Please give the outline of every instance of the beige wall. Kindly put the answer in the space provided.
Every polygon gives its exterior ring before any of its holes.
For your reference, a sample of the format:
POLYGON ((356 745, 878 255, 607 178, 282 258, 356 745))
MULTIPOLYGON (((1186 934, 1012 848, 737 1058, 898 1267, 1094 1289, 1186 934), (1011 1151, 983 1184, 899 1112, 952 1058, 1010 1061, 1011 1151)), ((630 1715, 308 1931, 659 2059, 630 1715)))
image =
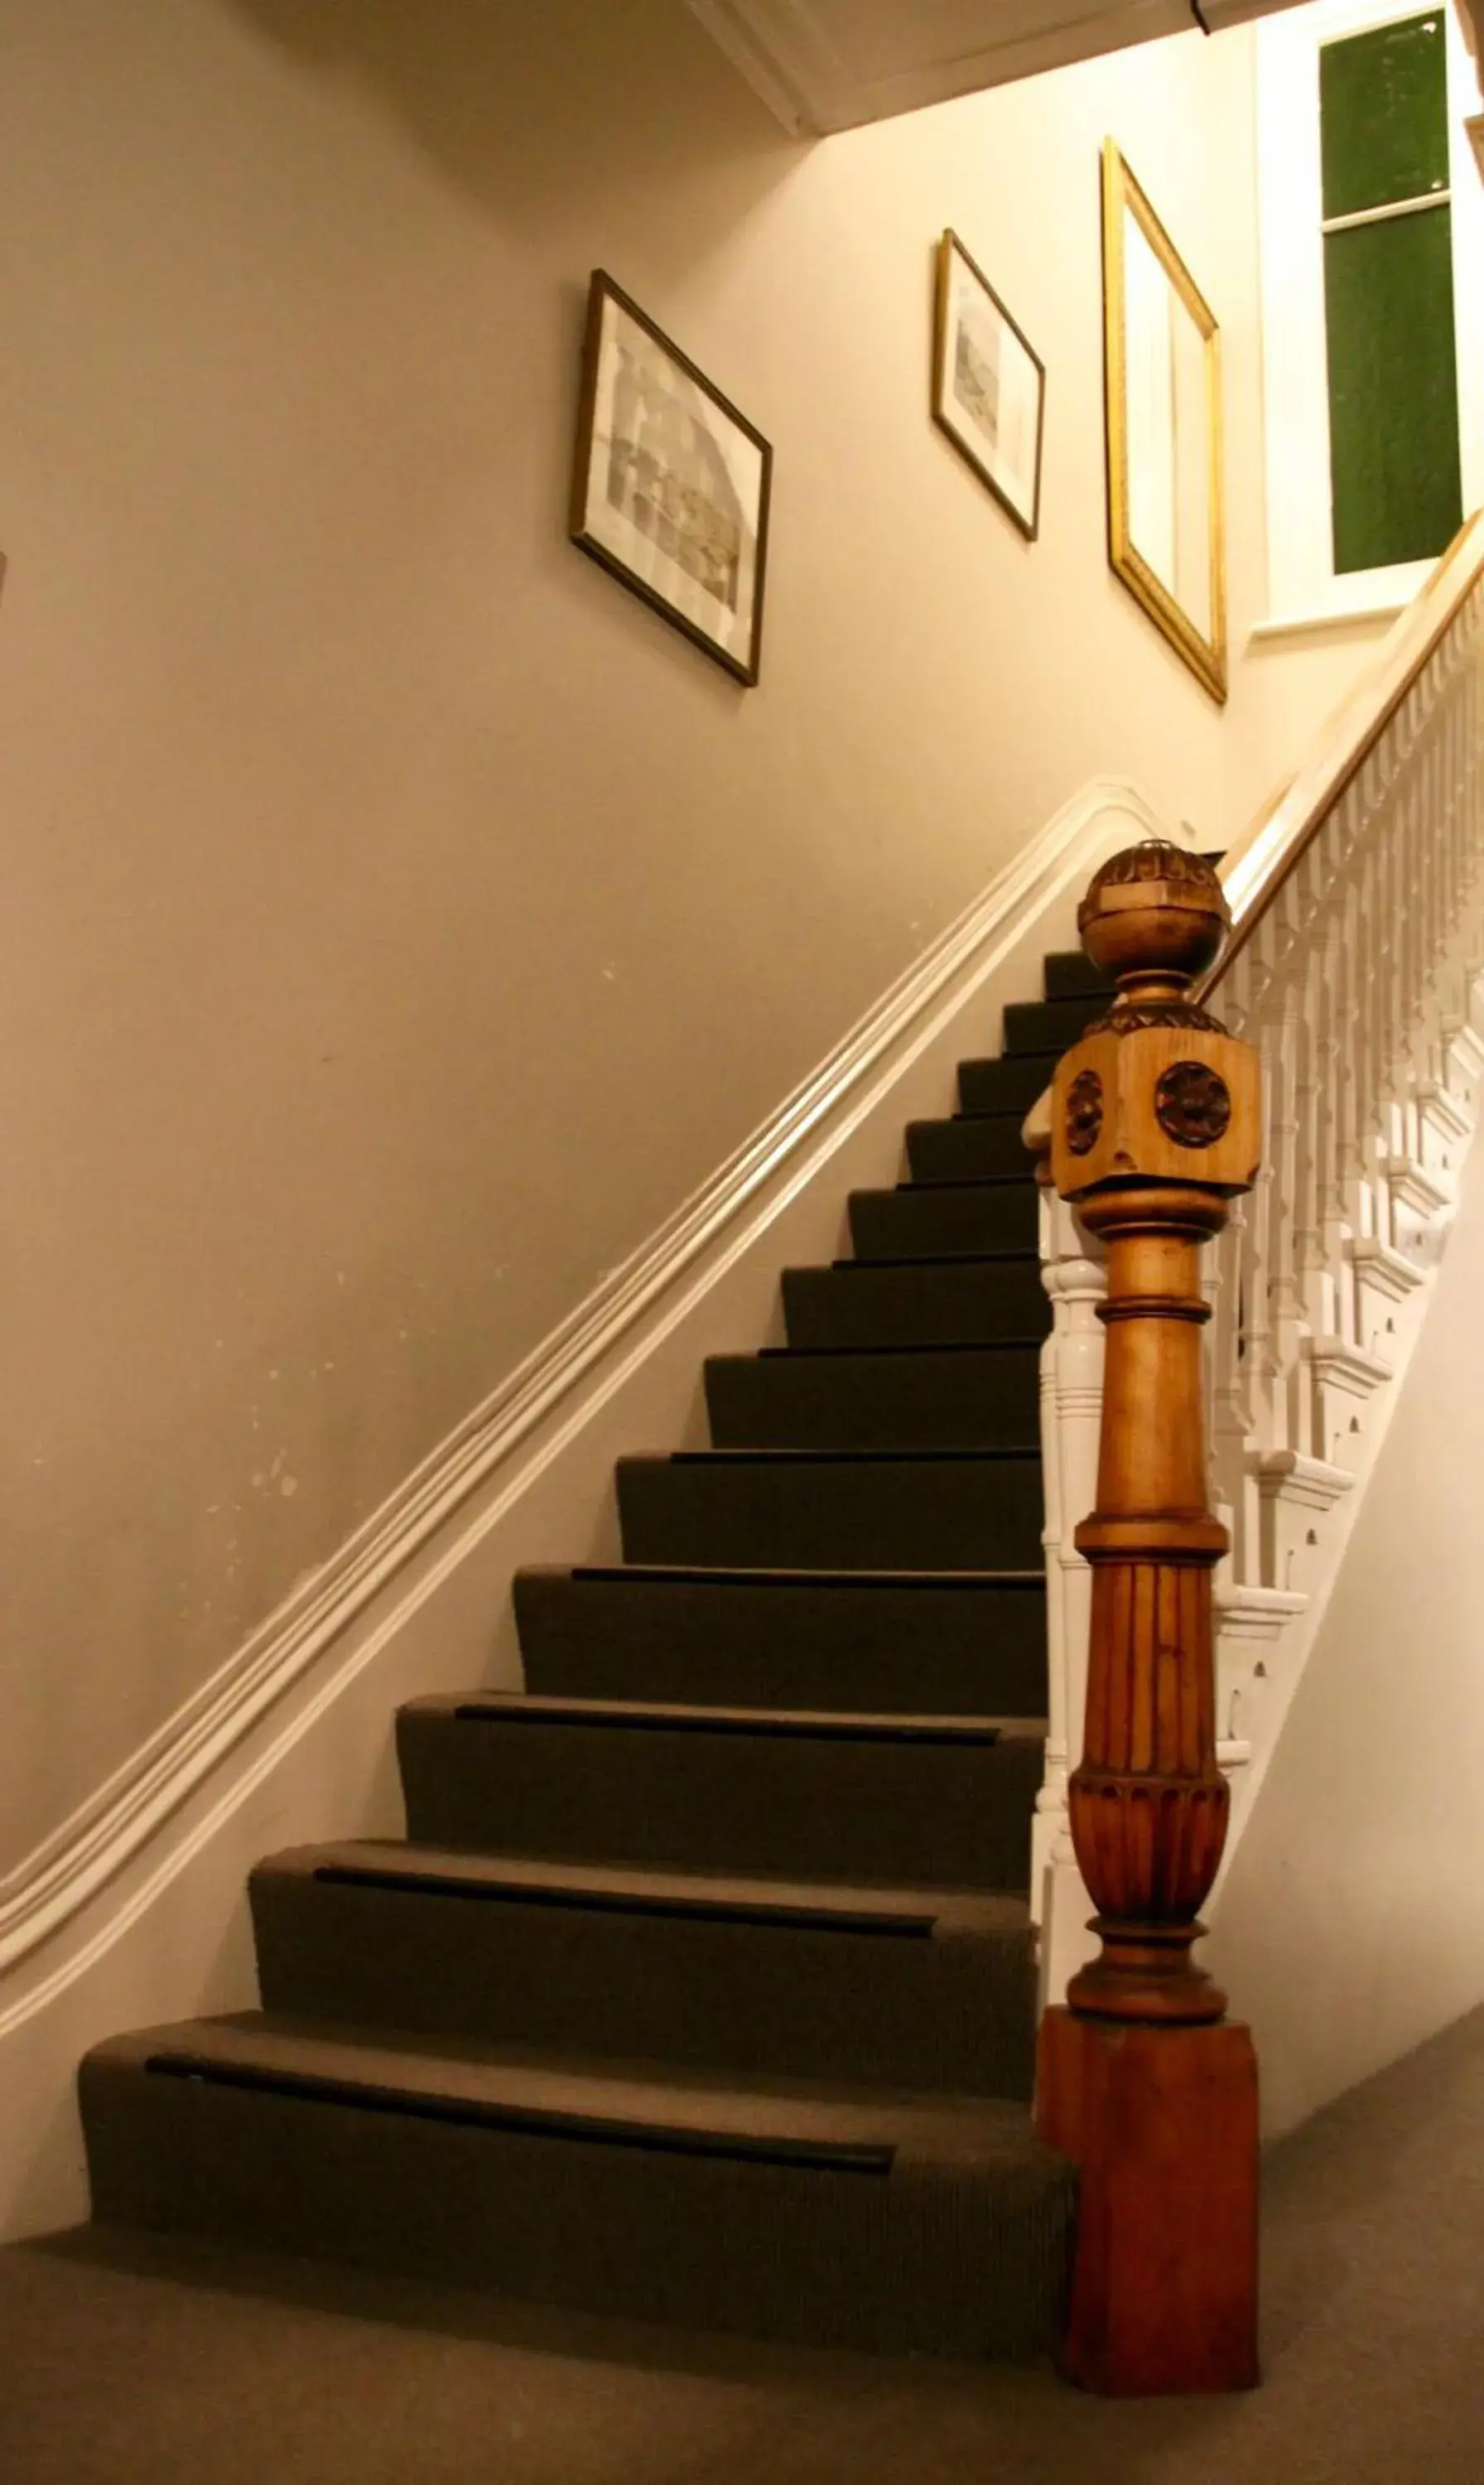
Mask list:
POLYGON ((1283 2130, 1484 2000, 1484 1811, 1477 1792, 1484 1743, 1484 1624, 1475 1573, 1463 1549, 1477 1543, 1484 1438, 1484 1149, 1472 1149, 1459 1216, 1336 1585, 1216 1906, 1210 1963, 1257 2037, 1267 2126, 1283 2130))
POLYGON ((675 0, 0 0, 0 540, 12 563, 0 611, 0 1068, 8 1208, 0 1293, 5 1578, 0 1868, 55 1827, 494 1384, 748 1132, 1035 827, 1093 773, 1115 771, 1221 844, 1248 814, 1352 659, 1241 655, 1261 593, 1249 36, 1184 39, 809 149, 788 143, 675 0), (602 261, 773 438, 778 455, 763 687, 744 694, 565 543, 563 507, 584 279, 602 261), (1234 690, 1226 717, 1209 704, 1104 566, 1096 151, 1118 134, 1227 324, 1234 690), (928 422, 926 404, 930 244, 951 222, 990 270, 1050 367, 1042 542, 1028 549, 928 422))

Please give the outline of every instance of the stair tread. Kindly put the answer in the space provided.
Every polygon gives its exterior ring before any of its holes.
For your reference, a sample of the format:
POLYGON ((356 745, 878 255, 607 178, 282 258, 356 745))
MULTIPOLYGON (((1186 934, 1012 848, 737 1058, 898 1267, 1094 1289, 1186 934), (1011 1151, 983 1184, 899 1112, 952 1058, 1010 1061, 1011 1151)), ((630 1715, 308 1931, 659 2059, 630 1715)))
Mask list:
POLYGON ((351 1840, 286 1849, 263 1859, 257 1871, 312 1876, 323 1871, 409 1882, 474 1884, 492 1890, 548 1892, 662 1904, 677 1911, 734 1909, 757 1916, 872 1919, 887 1924, 930 1922, 943 1931, 1022 1935, 1029 1921, 1028 1901, 1018 1895, 937 1886, 919 1889, 876 1881, 811 1881, 757 1871, 744 1874, 639 1864, 555 1860, 388 1840, 351 1840))
MULTIPOLYGON (((909 1177, 899 1181, 891 1189, 895 1193, 916 1193, 928 1188, 935 1192, 958 1190, 973 1191, 1022 1189, 1035 1182, 1035 1168, 1028 1155, 1025 1168, 1010 1172, 953 1176, 925 1183, 909 1177)), ((886 1187, 879 1187, 875 1193, 867 1189, 866 1196, 878 1196, 886 1187)))
MULTIPOLYGON (((850 1200, 869 1202, 904 1194, 918 1195, 927 1190, 935 1193, 961 1190, 975 1193, 995 1192, 1020 1192, 1035 1185, 1035 1166, 1028 1156, 1024 1168, 1009 1172, 956 1176, 925 1184, 908 1176, 892 1185, 857 1186, 849 1194, 850 1200)), ((993 1256, 981 1252, 973 1256, 993 1256)))
POLYGON ((708 1364, 857 1360, 874 1360, 880 1357, 936 1357, 961 1358, 967 1355, 1008 1353, 1039 1355, 1042 1341, 1035 1338, 1010 1337, 1002 1339, 939 1340, 914 1342, 886 1340, 878 1344, 799 1346, 786 1345, 708 1356, 708 1364))
POLYGON ((899 1568, 853 1570, 836 1566, 816 1569, 804 1567, 633 1563, 628 1564, 569 1566, 527 1566, 522 1576, 624 1583, 767 1587, 806 1587, 812 1589, 906 1589, 922 1591, 1014 1587, 1035 1590, 1044 1589, 1044 1570, 1027 1569, 950 1569, 929 1571, 899 1568))
MULTIPOLYGON (((837 1259, 827 1265, 832 1271, 841 1272, 848 1270, 872 1275, 900 1269, 944 1269, 956 1271, 983 1265, 1001 1268, 1013 1264, 1040 1266, 1039 1252, 1027 1247, 973 1252, 905 1254, 864 1262, 854 1257, 837 1259)), ((914 1188, 920 1186, 905 1185, 898 1188, 914 1188)))
POLYGON ((802 1447, 742 1447, 698 1451, 683 1450, 637 1452, 618 1460, 621 1467, 666 1465, 715 1467, 839 1464, 843 1465, 1019 1461, 1040 1457, 1039 1446, 1029 1444, 927 1448, 903 1447, 827 1448, 802 1447))
POLYGON ((503 2112, 596 2125, 594 2136, 661 2133, 788 2146, 888 2148, 915 2160, 1056 2162, 1034 2137, 1026 2106, 1013 2100, 860 2087, 748 2071, 742 2078, 722 2068, 552 2052, 542 2048, 399 2035, 286 2014, 237 2013, 157 2026, 103 2042, 91 2058, 146 2069, 161 2061, 295 2084, 300 2093, 323 2087, 353 2107, 358 2091, 369 2101, 424 2110, 503 2112))
MULTIPOLYGON (((1058 1062, 1068 1048, 1065 1045, 1049 1048, 1016 1049, 1012 1056, 1005 1053, 973 1056, 959 1063, 959 1071, 980 1069, 995 1065, 1012 1057, 1016 1063, 1023 1064, 1038 1060, 1045 1060, 1053 1063, 1058 1062)), ((1087 996, 1090 1001, 1095 999, 1097 995, 1087 996)))
POLYGON ((949 1114, 916 1116, 904 1126, 908 1132, 930 1131, 961 1124, 1001 1123, 1018 1128, 1024 1121, 1025 1115, 1014 1106, 1001 1107, 970 1108, 959 1106, 949 1114))
POLYGON ((1044 1740, 1046 1721, 1012 1715, 847 1710, 663 1702, 493 1690, 425 1697, 405 1705, 415 1710, 472 1718, 500 1716, 537 1720, 610 1723, 714 1733, 733 1731, 827 1735, 831 1739, 882 1738, 894 1741, 960 1741, 992 1747, 1001 1740, 1044 1740))
POLYGON ((675 1563, 671 1561, 632 1561, 620 1563, 531 1563, 524 1578, 606 1578, 609 1580, 644 1580, 652 1586, 669 1581, 697 1588, 909 1588, 931 1592, 933 1588, 1045 1588, 1045 1570, 793 1570, 787 1567, 742 1571, 730 1563, 675 1563))

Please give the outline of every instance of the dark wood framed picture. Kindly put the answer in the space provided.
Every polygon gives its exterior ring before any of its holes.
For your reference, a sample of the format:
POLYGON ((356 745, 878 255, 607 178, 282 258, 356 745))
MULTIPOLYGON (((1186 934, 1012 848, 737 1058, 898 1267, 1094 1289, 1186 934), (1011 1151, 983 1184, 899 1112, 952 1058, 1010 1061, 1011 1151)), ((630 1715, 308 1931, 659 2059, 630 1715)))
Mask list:
POLYGON ((1035 541, 1039 529, 1045 371, 1027 338, 957 235, 948 229, 938 244, 935 306, 932 405, 933 418, 1028 538, 1035 541))
POLYGON ((599 269, 591 277, 570 513, 571 539, 747 686, 758 680, 772 451, 765 438, 607 275, 599 269))

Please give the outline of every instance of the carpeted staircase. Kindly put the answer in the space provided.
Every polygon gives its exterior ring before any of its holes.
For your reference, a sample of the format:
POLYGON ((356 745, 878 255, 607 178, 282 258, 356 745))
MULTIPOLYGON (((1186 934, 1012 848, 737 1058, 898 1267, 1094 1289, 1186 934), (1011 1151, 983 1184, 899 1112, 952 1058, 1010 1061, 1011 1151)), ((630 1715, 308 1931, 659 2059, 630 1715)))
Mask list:
POLYGON ((907 1130, 908 1183, 850 1197, 853 1259, 783 1276, 788 1348, 707 1364, 712 1451, 620 1461, 623 1567, 523 1573, 514 1587, 527 1689, 417 1702, 397 1726, 409 1842, 338 1843, 271 1857, 251 1881, 263 2011, 144 2032, 96 2048, 81 2073, 95 2217, 474 2282, 547 2302, 808 2340, 1026 2361, 1050 2347, 1065 2288, 1074 2179, 1032 2136, 1033 1949, 1027 1903, 1030 1820, 1041 1769, 1045 1669, 1037 1371, 1046 1309, 1038 1275, 1035 1188, 1018 1128, 1061 1051, 1106 1003, 1082 957, 1048 959, 1044 1000, 1006 1011, 1006 1056, 960 1066, 960 1113, 907 1130))

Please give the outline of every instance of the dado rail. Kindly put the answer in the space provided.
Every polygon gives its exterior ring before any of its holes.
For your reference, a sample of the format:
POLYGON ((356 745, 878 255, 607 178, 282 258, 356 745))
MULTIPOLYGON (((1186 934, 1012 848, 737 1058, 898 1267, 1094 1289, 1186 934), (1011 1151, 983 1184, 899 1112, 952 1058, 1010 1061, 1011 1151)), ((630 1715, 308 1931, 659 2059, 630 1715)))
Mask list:
POLYGON ((1079 2378, 1108 2389, 1233 2389, 1255 2378, 1256 2113, 1251 2040, 1190 1953, 1204 1907, 1275 1743, 1416 1328, 1473 1119, 1484 1052, 1471 1022, 1474 977, 1484 966, 1484 514, 1467 525, 1325 744, 1225 875, 1158 841, 1126 851, 1097 873, 1079 917, 1090 953, 1119 983, 1119 1000, 1066 1058, 1027 1132, 1046 1159, 1042 1255, 1054 1320, 1042 1363, 1052 1730, 1036 1833, 1046 1983, 1039 2103, 1042 2129, 1082 2163, 1083 2192, 1067 2362, 1079 2378))

